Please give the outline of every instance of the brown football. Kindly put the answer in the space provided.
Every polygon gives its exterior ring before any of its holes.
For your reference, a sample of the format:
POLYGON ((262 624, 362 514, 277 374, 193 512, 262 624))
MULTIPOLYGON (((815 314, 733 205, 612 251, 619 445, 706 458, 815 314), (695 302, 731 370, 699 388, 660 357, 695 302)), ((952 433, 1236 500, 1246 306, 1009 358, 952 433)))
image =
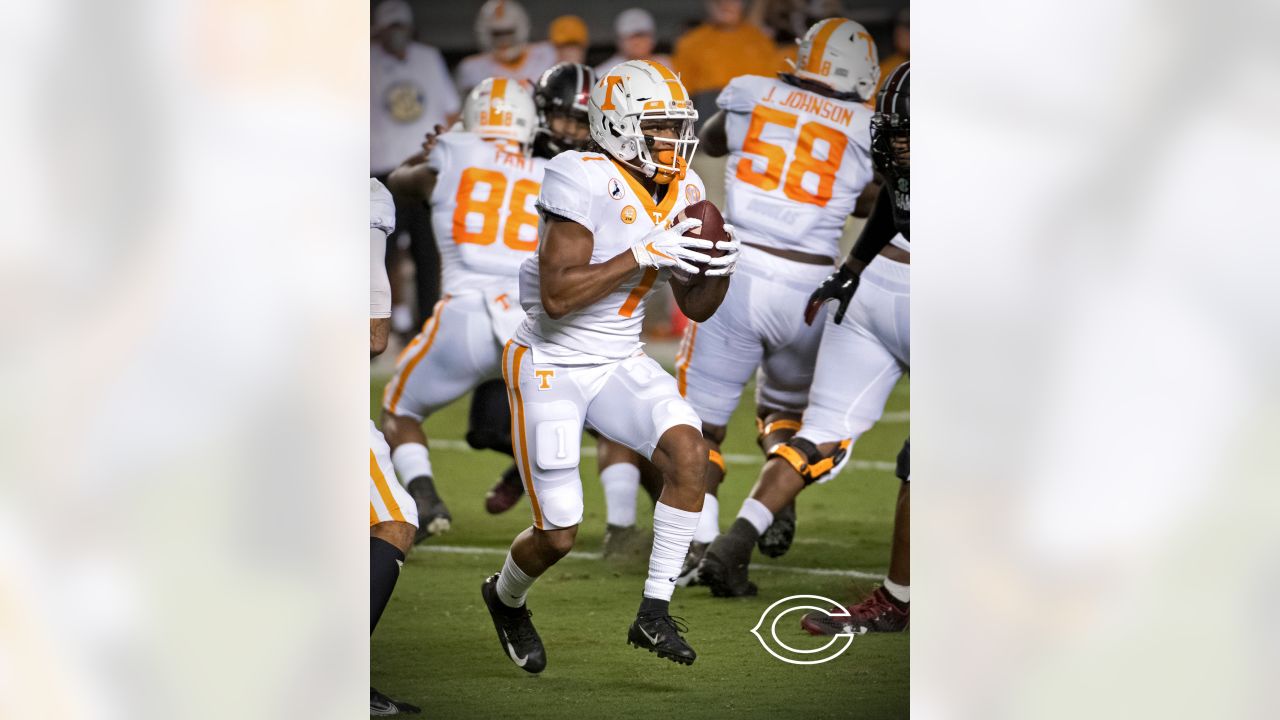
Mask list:
MULTIPOLYGON (((695 218, 702 221, 701 227, 690 230, 684 236, 714 241, 729 240, 724 228, 724 220, 722 214, 715 205, 708 200, 701 200, 686 207, 677 216, 673 224, 677 224, 682 221, 689 218, 695 218)), ((718 257, 724 254, 723 250, 711 248, 698 251, 713 257, 718 257)))

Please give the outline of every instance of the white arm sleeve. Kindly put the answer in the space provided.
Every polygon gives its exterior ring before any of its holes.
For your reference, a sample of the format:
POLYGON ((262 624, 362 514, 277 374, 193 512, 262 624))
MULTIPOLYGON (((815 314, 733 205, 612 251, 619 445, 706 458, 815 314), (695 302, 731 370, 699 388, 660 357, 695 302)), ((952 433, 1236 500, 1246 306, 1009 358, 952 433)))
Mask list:
POLYGON ((386 245, 386 235, 380 228, 370 228, 370 318, 388 318, 391 314, 391 285, 386 269, 385 257, 386 245))

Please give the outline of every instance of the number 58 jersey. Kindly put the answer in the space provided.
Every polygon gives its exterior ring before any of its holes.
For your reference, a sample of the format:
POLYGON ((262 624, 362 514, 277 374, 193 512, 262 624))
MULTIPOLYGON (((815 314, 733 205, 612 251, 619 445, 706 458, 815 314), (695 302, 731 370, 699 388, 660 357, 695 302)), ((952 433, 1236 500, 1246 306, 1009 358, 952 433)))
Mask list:
POLYGON ((726 111, 726 133, 730 153, 726 168, 727 217, 743 240, 771 247, 834 257, 839 255, 839 238, 863 188, 874 176, 870 152, 869 124, 873 111, 858 102, 833 99, 774 78, 748 75, 734 78, 718 97, 717 104, 726 111))
POLYGON ((494 295, 506 292, 514 300, 518 293, 518 275, 521 262, 532 255, 538 244, 538 217, 535 207, 547 161, 509 152, 502 144, 485 140, 471 133, 455 131, 441 135, 426 162, 438 175, 431 198, 432 225, 441 256, 443 292, 449 296, 472 290, 494 295))

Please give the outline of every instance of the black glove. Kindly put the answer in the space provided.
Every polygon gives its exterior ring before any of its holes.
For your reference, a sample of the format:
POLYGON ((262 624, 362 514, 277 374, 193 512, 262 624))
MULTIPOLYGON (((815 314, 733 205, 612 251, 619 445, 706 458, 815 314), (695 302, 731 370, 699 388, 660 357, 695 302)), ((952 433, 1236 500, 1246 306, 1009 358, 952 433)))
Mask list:
POLYGON ((842 264, 837 271, 831 274, 811 295, 805 310, 805 323, 811 325, 823 304, 829 300, 836 299, 838 304, 834 320, 838 325, 842 322, 848 306, 859 284, 859 275, 850 270, 846 265, 842 264))

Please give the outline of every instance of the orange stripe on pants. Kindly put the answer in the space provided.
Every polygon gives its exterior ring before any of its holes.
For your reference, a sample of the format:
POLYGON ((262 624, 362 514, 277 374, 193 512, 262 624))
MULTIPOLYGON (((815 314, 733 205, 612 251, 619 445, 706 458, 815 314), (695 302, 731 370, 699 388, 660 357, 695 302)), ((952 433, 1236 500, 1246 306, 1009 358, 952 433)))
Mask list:
POLYGON ((504 349, 503 370, 504 380, 507 384, 512 418, 512 432, 513 444, 519 455, 521 475, 527 493, 530 499, 534 517, 534 523, 537 528, 543 529, 543 520, 539 502, 536 496, 530 470, 522 396, 519 385, 520 369, 523 357, 528 348, 509 341, 504 349), (512 356, 512 363, 508 370, 507 355, 512 356))
POLYGON ((690 364, 695 342, 698 325, 694 322, 690 322, 686 330, 682 357, 677 360, 677 382, 679 394, 683 397, 687 397, 687 372, 690 364))
POLYGON ((388 485, 386 478, 379 467, 375 453, 371 448, 370 453, 371 468, 369 472, 380 497, 390 513, 392 520, 405 522, 405 518, 388 485))
POLYGON ((387 386, 391 393, 384 406, 390 413, 395 414, 398 402, 403 393, 407 381, 413 369, 429 350, 433 343, 440 326, 441 312, 449 298, 447 297, 438 302, 434 308, 432 317, 428 322, 431 326, 430 332, 426 332, 426 328, 424 324, 424 330, 427 334, 425 342, 422 347, 396 375, 394 385, 387 386))

